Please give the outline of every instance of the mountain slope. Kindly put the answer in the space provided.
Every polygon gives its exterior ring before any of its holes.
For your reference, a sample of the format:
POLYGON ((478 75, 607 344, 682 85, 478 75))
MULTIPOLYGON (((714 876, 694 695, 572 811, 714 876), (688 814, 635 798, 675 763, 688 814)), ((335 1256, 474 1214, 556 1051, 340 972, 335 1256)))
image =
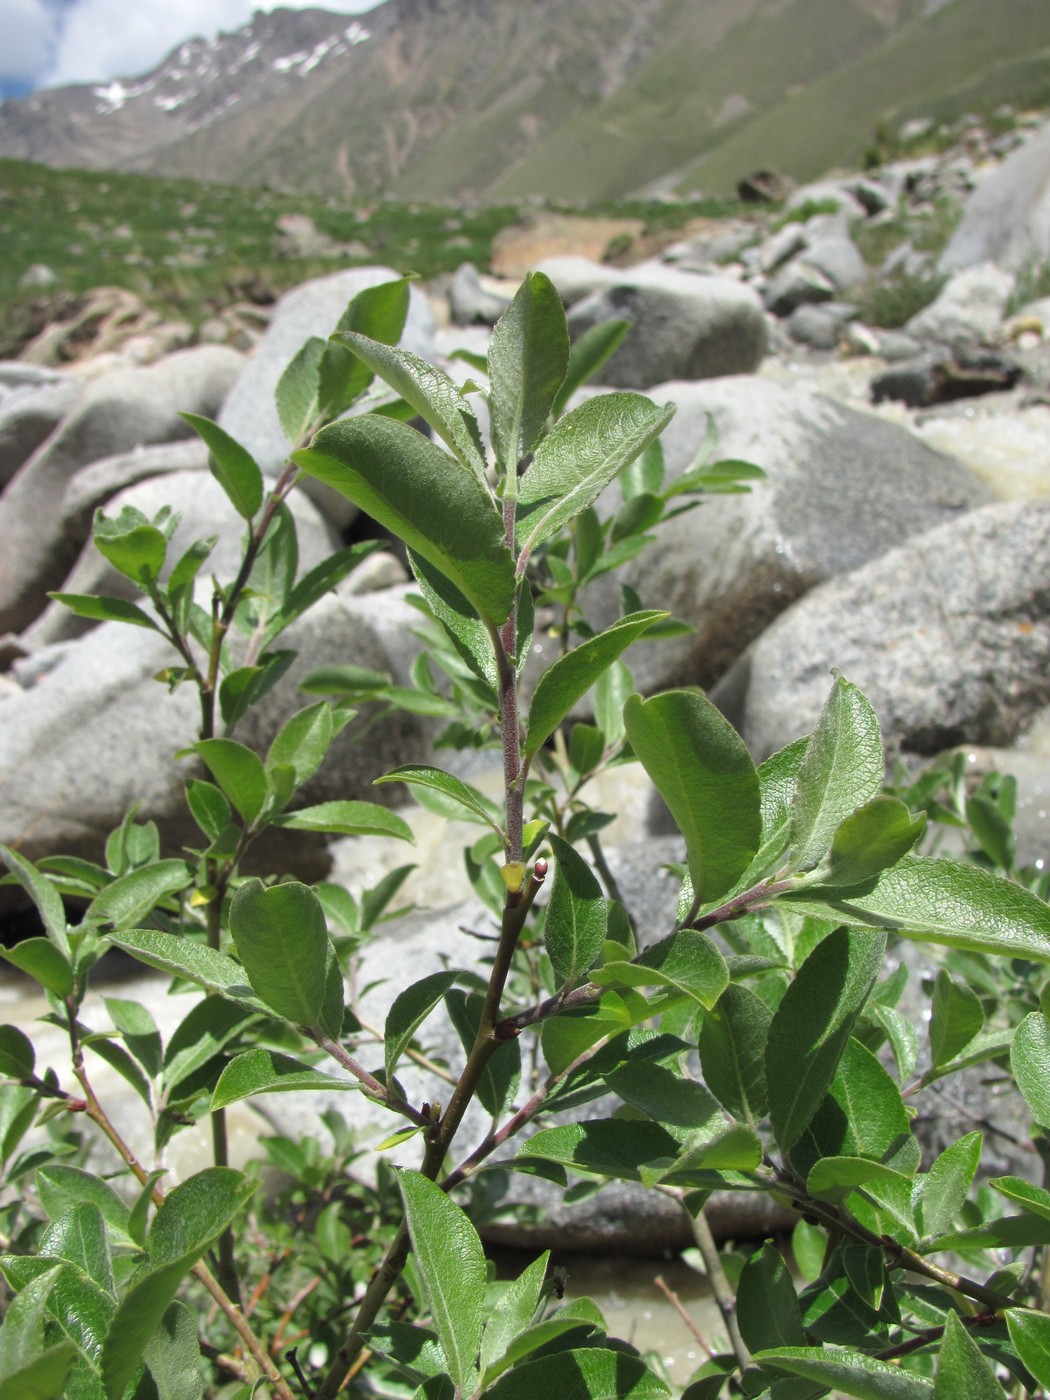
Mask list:
POLYGON ((773 165, 801 179, 859 155, 879 119, 964 101, 1007 100, 1041 82, 1039 54, 1050 48, 1049 0, 996 0, 993 25, 987 0, 527 0, 389 0, 354 18, 317 9, 257 13, 250 25, 212 41, 190 40, 144 77, 106 85, 66 87, 0 106, 0 155, 48 163, 164 174, 369 200, 381 193, 404 199, 548 197, 591 200, 674 186, 723 192, 756 166, 773 165))

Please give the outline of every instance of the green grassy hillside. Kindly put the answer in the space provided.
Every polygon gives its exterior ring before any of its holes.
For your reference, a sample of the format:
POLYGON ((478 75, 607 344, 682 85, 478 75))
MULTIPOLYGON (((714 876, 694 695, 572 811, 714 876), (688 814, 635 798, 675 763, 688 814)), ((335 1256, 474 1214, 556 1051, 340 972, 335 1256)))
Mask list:
POLYGON ((857 167, 878 123, 896 124, 910 116, 927 115, 949 119, 969 110, 986 110, 1001 101, 1042 104, 1050 91, 1050 5, 1044 0, 955 0, 943 9, 888 36, 879 48, 826 75, 747 123, 711 151, 681 168, 678 189, 731 189, 743 173, 770 165, 806 181, 835 166, 857 167))

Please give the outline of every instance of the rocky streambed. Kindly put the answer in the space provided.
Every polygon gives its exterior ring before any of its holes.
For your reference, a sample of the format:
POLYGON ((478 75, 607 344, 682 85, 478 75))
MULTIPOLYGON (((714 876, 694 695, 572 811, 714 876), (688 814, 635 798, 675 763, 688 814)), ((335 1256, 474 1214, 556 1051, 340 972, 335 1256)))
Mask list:
MULTIPOLYGON (((999 152, 988 148, 831 180, 792 196, 785 222, 711 228, 628 268, 563 255, 540 263, 563 295, 574 334, 613 316, 630 320, 632 331, 601 377, 678 406, 663 443, 670 476, 689 465, 714 424, 720 456, 757 462, 768 474, 748 495, 716 497, 664 527, 658 545, 632 561, 625 575, 646 606, 667 607, 692 627, 688 636, 636 649, 630 661, 641 690, 693 683, 706 687, 760 758, 812 728, 836 667, 869 694, 892 754, 912 763, 961 745, 975 770, 999 766, 1019 773, 1022 859, 1042 860, 1048 851, 1050 656, 1050 302, 1022 299, 1050 242, 1050 126, 1035 126, 999 152), (859 251, 890 218, 919 224, 951 192, 962 212, 956 233, 935 262, 913 247, 874 271, 859 251), (940 293, 897 330, 867 324, 860 313, 874 283, 899 282, 935 275, 940 293)), ((308 335, 328 335, 351 295, 394 274, 387 268, 347 269, 287 294, 251 353, 216 344, 152 354, 139 337, 63 369, 17 361, 0 365, 0 837, 33 859, 60 852, 95 858, 132 803, 157 822, 171 851, 191 836, 172 753, 194 740, 195 702, 152 679, 169 659, 151 633, 74 618, 47 598, 47 590, 120 594, 125 584, 89 546, 92 511, 134 505, 150 516, 170 502, 182 517, 175 543, 217 534, 216 570, 233 556, 241 528, 179 412, 212 415, 275 475, 283 457, 272 392, 285 363, 308 335)), ((393 554, 371 558, 288 634, 298 659, 237 737, 261 745, 300 704, 296 681, 315 666, 352 660, 409 684, 418 645, 406 573, 393 554)), ((393 989, 473 950, 460 931, 485 917, 457 881, 459 829, 415 811, 420 870, 406 887, 416 912, 387 926, 364 956, 365 1011, 380 1023, 393 989)), ((674 888, 660 867, 682 854, 641 774, 623 768, 600 800, 620 817, 606 835, 610 864, 642 928, 660 937, 673 917, 674 888)), ((642 1250, 684 1243, 678 1213, 620 1186, 569 1209, 538 1196, 541 1226, 492 1231, 502 1241, 642 1250)), ((465 379, 456 349, 484 350, 489 326, 513 291, 512 281, 463 272, 450 289, 414 287, 405 345, 465 379)), ((380 771, 430 756, 431 722, 406 714, 374 730, 366 747, 341 741, 307 799, 364 796, 380 771)), ((326 874, 359 889, 405 856, 373 841, 324 845, 312 840, 280 848, 280 867, 310 881, 326 874)), ((360 528, 342 504, 319 493, 293 497, 304 569, 360 528)), ((724 1234, 765 1228, 775 1221, 727 1199, 713 1219, 724 1234)), ((163 1023, 174 1002, 151 976, 125 985, 163 1023)), ((304 1132, 316 1122, 317 1102, 284 1099, 282 1130, 304 1132)), ((234 1126, 236 1153, 250 1156, 264 1120, 242 1106, 234 1126)), ((354 1098, 355 1124, 370 1147, 388 1130, 354 1098)), ((36 1007, 5 973, 6 1014, 26 1018, 36 1007)), ((193 1158, 192 1133, 171 1148, 176 1173, 193 1158)), ((594 593, 594 621, 610 621, 615 600, 594 593)), ((480 760, 470 778, 482 786, 492 778, 480 760)))

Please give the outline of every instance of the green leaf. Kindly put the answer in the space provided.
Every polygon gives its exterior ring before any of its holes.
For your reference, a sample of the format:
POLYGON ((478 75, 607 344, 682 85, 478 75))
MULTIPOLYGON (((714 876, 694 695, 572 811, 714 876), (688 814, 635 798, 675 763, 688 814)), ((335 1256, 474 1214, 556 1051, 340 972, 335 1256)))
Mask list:
POLYGON ((485 484, 412 428, 398 422, 368 415, 339 422, 317 434, 310 449, 294 456, 303 471, 340 491, 449 579, 488 625, 497 626, 509 617, 516 589, 513 563, 505 545, 503 519, 485 484))
POLYGON ((1009 1199, 1016 1202, 1029 1211, 1045 1220, 1050 1221, 1050 1192, 1015 1177, 1007 1176, 988 1180, 988 1185, 1009 1199))
POLYGON ((971 1250, 1002 1249, 1015 1251, 1033 1246, 1050 1245, 1050 1222, 1040 1216, 1026 1214, 992 1219, 972 1228, 953 1231, 922 1244, 922 1254, 928 1255, 949 1250, 954 1252, 971 1250))
POLYGON ((50 1224, 41 1241, 39 1251, 43 1258, 64 1260, 72 1264, 97 1286, 109 1294, 113 1293, 114 1283, 104 1216, 96 1204, 84 1201, 72 1206, 50 1224))
POLYGON ((984 1011, 980 1000, 972 989, 964 983, 953 981, 945 969, 938 971, 933 992, 929 1034, 932 1067, 937 1068, 950 1062, 982 1031, 984 1024, 984 1011))
POLYGON ((519 521, 523 555, 527 556, 595 501, 600 493, 639 452, 665 428, 675 411, 670 404, 661 409, 644 396, 631 393, 613 393, 592 398, 562 418, 537 447, 533 462, 519 482, 519 521))
POLYGON ((904 803, 894 797, 878 796, 844 819, 835 832, 827 859, 814 870, 812 878, 824 887, 843 889, 865 883, 896 862, 916 844, 925 827, 925 813, 913 818, 904 803))
POLYGON ((315 421, 319 412, 319 387, 321 362, 327 348, 327 341, 312 335, 303 344, 280 376, 275 391, 275 402, 280 423, 288 441, 295 445, 315 421))
POLYGON ((408 351, 376 342, 364 335, 350 332, 337 335, 335 341, 353 352, 365 364, 388 383, 443 440, 461 464, 467 468, 478 485, 484 487, 486 463, 479 430, 472 408, 452 379, 441 370, 408 351))
POLYGON ((929 1381, 888 1362, 883 1362, 859 1352, 832 1348, 787 1347, 758 1351, 753 1358, 764 1370, 799 1376, 864 1400, 931 1400, 933 1388, 929 1381))
POLYGON ((914 1189, 919 1227, 923 1237, 937 1237, 948 1232, 966 1201, 980 1157, 982 1140, 980 1132, 971 1132, 947 1148, 932 1163, 928 1172, 916 1178, 914 1189))
MULTIPOLYGON (((366 558, 382 547, 380 541, 363 541, 334 552, 306 573, 285 595, 264 633, 266 646, 270 644, 277 635, 328 593, 332 592, 343 579, 366 558)), ((304 683, 300 682, 300 689, 306 689, 304 683)))
POLYGON ((387 1015, 384 1031, 384 1053, 387 1076, 391 1076, 397 1064, 418 1028, 426 1019, 459 977, 458 971, 442 971, 431 974, 401 991, 394 1000, 387 1015))
POLYGON ((143 919, 167 896, 187 888, 193 882, 193 872, 183 860, 168 859, 155 862, 120 876, 103 889, 89 905, 84 917, 85 922, 106 923, 119 927, 131 927, 143 919))
POLYGON ((610 1087, 628 1104, 646 1113, 672 1134, 679 1142, 679 1151, 671 1170, 660 1164, 641 1167, 641 1179, 647 1185, 671 1177, 677 1180, 680 1173, 716 1169, 751 1170, 759 1165, 762 1155, 761 1143, 754 1132, 730 1120, 710 1093, 700 1084, 660 1065, 632 1063, 619 1067, 605 1076, 610 1087))
POLYGON ((217 543, 218 536, 212 536, 207 538, 194 541, 184 552, 177 561, 168 578, 166 586, 169 600, 174 603, 182 590, 188 590, 217 543))
MULTIPOLYGON (((509 1039, 500 1043, 487 1062, 478 1082, 476 1095, 483 1108, 495 1119, 502 1115, 518 1091, 521 1072, 521 1048, 519 1039, 509 1039)), ((468 1055, 473 1048, 479 1032, 484 999, 480 993, 467 994, 457 989, 450 989, 445 996, 446 1007, 465 1051, 468 1055)))
POLYGON ((996 1379, 994 1369, 974 1341, 956 1313, 949 1311, 946 1317, 944 1334, 938 1355, 933 1400, 1000 1400, 1004 1400, 1005 1393, 996 1379))
POLYGON ((76 616, 99 621, 116 621, 149 629, 159 631, 157 623, 140 607, 131 601, 107 595, 85 595, 57 591, 48 593, 48 597, 62 604, 76 616))
POLYGON ((631 323, 625 320, 611 320, 589 328, 574 341, 570 347, 568 367, 563 384, 554 401, 553 413, 556 418, 560 417, 573 394, 582 385, 593 379, 618 348, 631 328, 631 323))
POLYGON ((247 450, 216 423, 205 417, 190 413, 181 413, 182 417, 204 441, 210 452, 209 468, 226 494, 237 513, 247 520, 251 520, 262 504, 264 487, 261 469, 247 450))
POLYGON ((299 1091, 357 1091, 360 1087, 356 1080, 341 1079, 318 1071, 289 1056, 257 1047, 234 1057, 224 1068, 212 1095, 211 1108, 212 1113, 256 1094, 299 1091))
POLYGON ((66 1341, 46 1348, 44 1331, 49 1295, 57 1280, 58 1269, 52 1269, 26 1285, 9 1304, 0 1331, 0 1400, 62 1400, 66 1393, 66 1381, 77 1357, 76 1347, 66 1341))
POLYGON ((481 1241, 466 1215, 439 1187, 418 1172, 403 1169, 398 1178, 415 1260, 452 1380, 460 1394, 470 1394, 478 1383, 476 1364, 483 1326, 486 1267, 481 1241))
POLYGON ((0 948, 0 957, 26 973, 55 995, 64 999, 72 992, 74 983, 72 967, 69 961, 59 949, 46 938, 30 938, 20 942, 10 949, 0 948))
POLYGON ((806 1182, 808 1192, 815 1198, 839 1201, 855 1188, 869 1183, 890 1182, 905 1182, 909 1179, 903 1174, 882 1163, 865 1158, 853 1156, 828 1156, 820 1159, 811 1169, 806 1182))
POLYGON ((204 834, 211 841, 215 841, 231 822, 233 809, 219 788, 203 779, 192 779, 186 785, 186 796, 192 815, 204 834))
POLYGON ((102 1372, 107 1400, 121 1400, 155 1330, 166 1313, 185 1275, 216 1241, 254 1193, 257 1184, 230 1168, 206 1168, 170 1191, 153 1220, 148 1241, 149 1265, 146 1271, 136 1276, 120 1303, 102 1349, 102 1372))
POLYGON ((703 1018, 698 1039, 698 1047, 704 1081, 727 1111, 753 1128, 765 1117, 768 1108, 764 1055, 773 1012, 749 988, 733 983, 726 987, 715 1004, 703 1018))
POLYGON ((643 611, 626 616, 598 635, 589 639, 553 663, 542 675, 533 694, 529 707, 528 730, 524 752, 525 760, 530 761, 570 711, 620 655, 655 622, 669 616, 667 612, 643 611))
POLYGON ((871 889, 810 899, 805 891, 779 897, 804 912, 854 926, 898 930, 910 938, 998 956, 1015 955, 1038 961, 1050 961, 1050 906, 1022 887, 978 867, 953 860, 908 855, 880 875, 871 889))
POLYGON ((295 771, 297 786, 303 784, 318 771, 332 741, 334 731, 331 707, 323 701, 293 714, 270 743, 265 765, 268 770, 278 764, 291 765, 295 771))
POLYGON ((234 740, 223 738, 201 740, 192 747, 201 757, 217 783, 234 808, 249 826, 262 812, 267 796, 267 780, 262 761, 253 750, 234 740))
POLYGON ((319 667, 312 670, 299 682, 299 689, 306 693, 357 699, 363 696, 368 697, 382 690, 392 682, 389 673, 379 672, 353 664, 347 663, 319 667))
POLYGON ((122 1036, 129 1050, 152 1078, 160 1073, 163 1052, 160 1034, 149 1010, 139 1002, 122 998, 104 997, 103 1001, 116 1029, 122 1036))
POLYGON ((1050 1317, 1047 1313, 1011 1308, 1005 1313, 1010 1339, 1020 1359, 1042 1387, 1050 1386, 1050 1317))
POLYGON ((17 1080, 30 1078, 33 1074, 35 1066, 35 1051, 27 1036, 17 1027, 10 1025, 0 1025, 0 1077, 17 1080))
MULTIPOLYGON (((352 299, 336 328, 336 332, 356 332, 387 345, 396 345, 402 335, 409 307, 410 296, 408 279, 402 278, 363 290, 352 299)), ((322 415, 330 420, 339 416, 369 387, 374 377, 372 371, 353 352, 330 340, 321 364, 320 397, 322 415)))
POLYGON ((753 1352, 768 1348, 805 1346, 805 1336, 798 1300, 787 1266, 773 1243, 765 1243, 749 1258, 742 1271, 737 1289, 736 1308, 741 1335, 748 1348, 753 1352))
POLYGON ((523 1270, 519 1276, 507 1286, 486 1323, 481 1345, 480 1360, 483 1386, 490 1381, 490 1369, 503 1358, 510 1343, 531 1325, 537 1312, 550 1255, 546 1250, 541 1256, 523 1270))
POLYGON ((600 884, 588 865, 567 842, 552 833, 549 837, 556 860, 555 876, 544 923, 544 943, 559 985, 569 985, 577 981, 597 959, 605 939, 608 920, 608 902, 603 896, 600 884))
POLYGON ((1011 1044, 1010 1063, 1017 1085, 1034 1120, 1042 1126, 1050 1127, 1050 1025, 1042 1012, 1033 1011, 1026 1016, 1018 1027, 1011 1044))
POLYGON ((623 708, 628 697, 633 693, 635 688, 632 673, 623 661, 615 661, 599 678, 595 685, 593 700, 595 720, 609 748, 616 747, 624 737, 623 708))
POLYGON ((881 793, 884 774, 884 754, 876 713, 858 688, 841 678, 837 679, 810 741, 798 774, 793 805, 790 834, 794 870, 811 870, 830 849, 836 830, 845 819, 881 793))
POLYGON ((252 1013, 246 1008, 216 996, 208 996, 192 1008, 175 1029, 169 1038, 165 1053, 163 1081, 169 1091, 175 1090, 182 1082, 192 1077, 218 1055, 221 1051, 252 1020, 252 1013))
POLYGON ((40 914, 47 936, 68 960, 70 956, 70 948, 67 936, 67 922, 62 900, 55 886, 34 865, 19 854, 6 846, 0 846, 0 857, 6 865, 11 874, 27 893, 40 914))
POLYGON ((545 426, 569 365, 569 339, 563 306, 554 285, 543 273, 530 273, 524 278, 514 298, 493 329, 488 348, 487 363, 490 386, 489 402, 492 437, 498 462, 505 473, 516 474, 519 463, 528 455, 545 426))
POLYGON ((515 1163, 526 1162, 536 1158, 555 1162, 585 1174, 640 1182, 642 1169, 647 1168, 657 1173, 671 1170, 680 1155, 680 1144, 674 1136, 655 1122, 640 1120, 603 1119, 539 1130, 519 1148, 515 1163))
POLYGON ((50 1218, 54 1220, 79 1204, 88 1204, 98 1211, 119 1242, 127 1246, 131 1243, 128 1233, 129 1207, 116 1191, 98 1176, 79 1168, 60 1163, 50 1163, 37 1173, 36 1184, 41 1203, 50 1218))
POLYGON ((97 549, 119 573, 144 587, 157 581, 164 566, 168 541, 163 532, 148 521, 142 513, 131 507, 125 507, 116 519, 108 519, 101 510, 96 511, 93 527, 93 541, 97 549))
POLYGON ((666 1400, 671 1391, 646 1365, 642 1359, 623 1351, 595 1347, 559 1352, 528 1361, 505 1374, 486 1392, 485 1400, 666 1400))
MULTIPOLYGON (((491 634, 461 591, 434 566, 409 549, 409 562, 428 608, 447 633, 456 650, 473 672, 492 689, 492 707, 496 708, 496 693, 498 686, 498 671, 491 634)), ((531 588, 521 591, 521 604, 531 597, 531 588)), ((521 609, 519 605, 519 640, 521 633, 521 609)))
POLYGON ((219 687, 219 701, 221 717, 225 725, 231 728, 240 720, 247 711, 267 694, 287 672, 295 658, 295 652, 284 650, 264 653, 261 657, 258 665, 241 667, 229 672, 222 680, 219 687))
POLYGON ((696 691, 669 691, 646 700, 636 695, 629 698, 624 708, 624 720, 631 747, 661 794, 686 841, 689 869, 696 901, 705 905, 731 890, 750 863, 760 841, 759 787, 756 771, 742 739, 708 699, 696 691))
POLYGON ((786 1152, 796 1143, 812 1119, 834 1077, 841 1056, 883 960, 886 937, 840 927, 819 943, 802 965, 777 1008, 769 1028, 764 1062, 772 1128, 780 1148, 786 1152))
POLYGON ((272 824, 283 828, 348 835, 369 835, 393 837, 414 843, 412 831, 404 820, 395 813, 377 804, 361 801, 332 801, 305 808, 274 818, 272 824))
POLYGON ((187 979, 208 991, 216 993, 256 1012, 268 1009, 254 994, 248 983, 244 967, 234 959, 192 939, 157 930, 139 929, 135 930, 118 930, 108 935, 110 941, 148 965, 187 979))
POLYGON ((267 888, 257 879, 246 881, 235 894, 230 909, 230 930, 252 989, 273 1012, 297 1025, 317 1029, 322 1025, 327 987, 329 942, 323 909, 315 894, 305 885, 291 881, 267 888))
POLYGON ((706 1008, 713 1006, 729 983, 729 970, 723 955, 707 935, 693 932, 678 932, 649 946, 634 962, 609 962, 592 972, 592 978, 598 985, 658 986, 671 988, 686 995, 706 1008))
POLYGON ((158 1400, 204 1400, 204 1386, 197 1326, 194 1316, 185 1304, 176 1301, 168 1308, 146 1346, 144 1356, 155 1385, 158 1400))
POLYGON ((421 786, 439 792, 464 808, 490 826, 497 834, 502 836, 499 807, 477 789, 443 770, 423 765, 403 765, 375 780, 376 785, 391 782, 403 782, 409 785, 421 786))

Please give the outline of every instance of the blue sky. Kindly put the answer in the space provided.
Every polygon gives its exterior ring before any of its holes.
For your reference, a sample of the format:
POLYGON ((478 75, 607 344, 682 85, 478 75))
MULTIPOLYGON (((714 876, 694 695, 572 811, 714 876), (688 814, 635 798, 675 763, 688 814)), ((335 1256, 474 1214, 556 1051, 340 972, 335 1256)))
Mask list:
POLYGON ((326 7, 338 13, 359 13, 374 8, 378 0, 251 0, 0 0, 0 96, 22 96, 38 87, 75 82, 94 82, 146 72, 184 39, 199 35, 211 37, 221 30, 232 30, 249 21, 255 9, 326 7))

